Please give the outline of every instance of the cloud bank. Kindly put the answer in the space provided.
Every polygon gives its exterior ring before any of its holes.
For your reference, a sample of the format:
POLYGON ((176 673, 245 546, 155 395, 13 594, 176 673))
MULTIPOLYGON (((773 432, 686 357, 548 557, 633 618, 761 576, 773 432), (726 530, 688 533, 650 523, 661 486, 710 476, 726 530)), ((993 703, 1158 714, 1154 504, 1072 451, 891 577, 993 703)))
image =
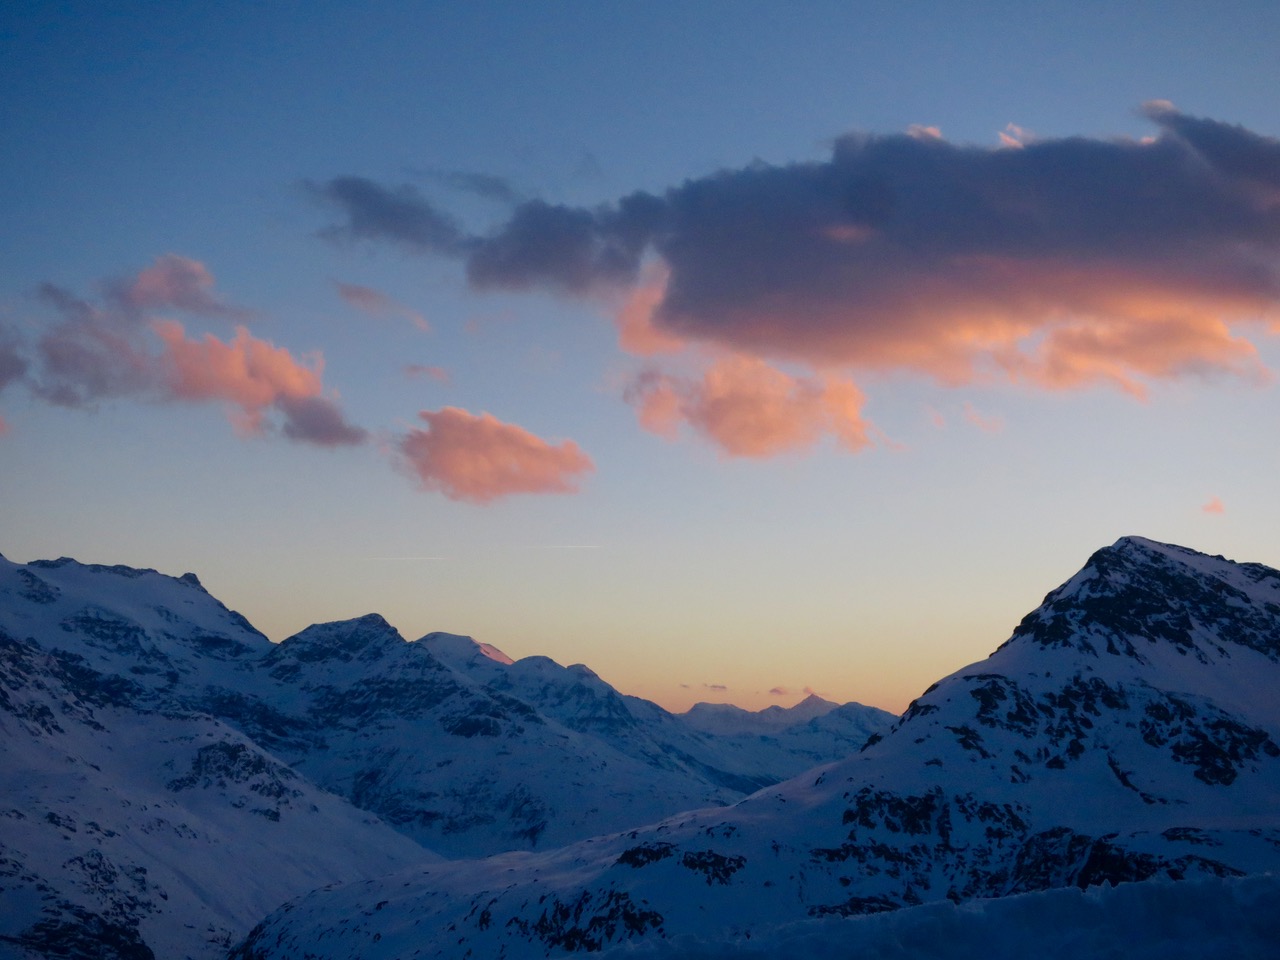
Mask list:
MULTIPOLYGON (((516 204, 508 220, 488 234, 470 234, 415 191, 345 176, 313 188, 341 212, 334 235, 393 242, 419 252, 460 258, 473 288, 621 296, 617 321, 623 349, 645 356, 699 349, 755 360, 798 363, 818 372, 917 372, 946 385, 1002 381, 1050 391, 1106 384, 1142 397, 1152 382, 1194 376, 1267 377, 1254 345, 1238 328, 1280 332, 1280 141, 1231 124, 1185 115, 1159 100, 1142 108, 1157 134, 1140 140, 1079 137, 1042 139, 1010 125, 997 148, 949 143, 932 127, 886 136, 851 134, 839 137, 826 161, 777 166, 759 163, 690 180, 659 194, 639 191, 595 208, 576 207, 531 200, 516 204)), ((719 374, 710 366, 701 385, 647 381, 630 390, 649 425, 680 418, 731 455, 749 455, 750 443, 725 439, 699 400, 719 374)), ((795 403, 812 406, 811 392, 799 391, 795 403)))

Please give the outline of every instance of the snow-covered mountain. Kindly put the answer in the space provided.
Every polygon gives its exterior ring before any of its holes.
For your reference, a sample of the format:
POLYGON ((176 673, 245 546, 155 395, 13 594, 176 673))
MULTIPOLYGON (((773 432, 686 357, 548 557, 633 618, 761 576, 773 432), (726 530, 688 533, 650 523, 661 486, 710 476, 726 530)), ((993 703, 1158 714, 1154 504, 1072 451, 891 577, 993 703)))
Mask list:
MULTIPOLYGON (((886 711, 855 703, 840 705, 812 696, 791 708, 774 706, 754 713, 732 705, 701 704, 689 713, 673 715, 650 701, 620 693, 583 664, 564 667, 546 657, 534 656, 515 661, 489 645, 481 645, 466 637, 434 632, 418 641, 435 655, 494 694, 514 696, 572 730, 595 737, 656 769, 681 773, 741 795, 856 751, 874 734, 883 733, 896 718, 886 711), (705 707, 726 719, 718 724, 703 721, 705 707)), ((618 826, 630 826, 639 821, 633 819, 618 826)))
POLYGON ((817 719, 837 708, 839 704, 824 699, 816 694, 808 694, 805 699, 789 708, 774 705, 758 711, 749 711, 733 704, 700 702, 680 716, 688 725, 703 732, 720 735, 765 735, 817 719))
POLYGON ((202 683, 267 653, 271 644, 205 592, 192 576, 177 580, 148 571, 53 562, 19 567, 0 560, 0 870, 0 955, 120 958, 218 957, 274 904, 323 884, 365 877, 436 857, 363 811, 312 784, 231 727, 169 695, 175 688, 202 683))
POLYGON ((856 703, 837 704, 810 693, 804 700, 789 708, 774 705, 759 711, 748 711, 731 704, 700 703, 678 717, 689 727, 713 738, 724 765, 744 770, 785 771, 788 777, 854 752, 872 736, 883 733, 896 718, 880 709, 856 703))
MULTIPOLYGON (((442 633, 411 644, 378 615, 311 627, 276 645, 206 592, 193 574, 171 578, 149 570, 81 564, 68 559, 19 565, 0 558, 0 932, 0 947, 98 957, 109 947, 122 956, 213 956, 280 902, 320 885, 383 873, 398 866, 440 859, 423 846, 453 856, 558 845, 691 809, 730 802, 811 762, 810 749, 749 754, 690 728, 657 705, 620 694, 584 666, 564 668, 543 657, 512 663, 497 650, 442 633), (502 671, 490 675, 463 662, 474 656, 502 671)), ((866 728, 826 742, 824 760, 847 754, 866 741, 866 728)))
MULTIPOLYGON (((312 780, 377 814, 423 844, 449 856, 475 856, 503 850, 555 846, 636 823, 636 818, 659 818, 678 810, 727 803, 760 785, 711 768, 668 762, 662 753, 629 749, 646 738, 643 731, 613 737, 607 724, 565 719, 519 696, 524 690, 485 685, 436 657, 431 639, 409 644, 382 618, 372 615, 357 620, 313 626, 271 649, 250 681, 217 691, 202 701, 203 707, 235 722, 312 780)), ((605 704, 620 701, 619 695, 584 668, 563 668, 544 658, 536 658, 550 675, 580 675, 583 682, 563 685, 561 690, 587 690, 605 704)), ((670 715, 647 702, 655 725, 670 715)))
POLYGON ((1052 889, 1131 881, 1256 874, 1280 868, 1280 592, 1280 572, 1137 538, 1125 538, 1092 556, 1080 573, 1045 598, 994 654, 928 688, 888 732, 851 757, 757 793, 730 808, 698 811, 542 854, 508 854, 484 860, 431 865, 311 894, 269 917, 233 955, 244 960, 310 955, 315 958, 452 957, 540 957, 684 937, 707 943, 776 938, 791 924, 891 911, 939 901, 965 902, 1052 889))

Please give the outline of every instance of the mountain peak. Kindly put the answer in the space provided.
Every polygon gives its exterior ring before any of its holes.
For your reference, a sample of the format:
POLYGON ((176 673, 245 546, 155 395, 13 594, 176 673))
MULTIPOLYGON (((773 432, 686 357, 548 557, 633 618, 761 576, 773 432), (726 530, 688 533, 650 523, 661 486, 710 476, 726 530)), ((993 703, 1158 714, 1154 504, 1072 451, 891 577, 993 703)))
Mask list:
POLYGON ((793 710, 800 708, 810 708, 826 706, 833 707, 837 705, 834 701, 831 701, 815 693, 809 693, 804 699, 800 701, 791 708, 793 710))
POLYGON ((1132 535, 1094 553, 1079 573, 1045 597, 1043 604, 1024 618, 1005 645, 1031 643, 1046 647, 1072 647, 1092 656, 1115 655, 1135 658, 1142 663, 1159 646, 1201 659, 1229 655, 1230 644, 1247 647, 1280 661, 1280 573, 1258 564, 1245 564, 1132 535))
POLYGON ((401 634, 379 614, 371 613, 354 619, 315 624, 282 641, 273 653, 291 654, 299 660, 333 659, 348 661, 357 658, 364 660, 374 659, 406 642, 401 634))

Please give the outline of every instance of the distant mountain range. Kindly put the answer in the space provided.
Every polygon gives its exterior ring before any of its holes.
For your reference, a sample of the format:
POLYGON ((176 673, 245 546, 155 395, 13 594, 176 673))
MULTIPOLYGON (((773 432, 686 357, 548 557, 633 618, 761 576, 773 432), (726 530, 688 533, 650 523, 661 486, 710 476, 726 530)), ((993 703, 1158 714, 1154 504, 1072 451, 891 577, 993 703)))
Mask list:
POLYGON ((723 805, 821 762, 849 754, 894 720, 876 708, 808 701, 789 712, 774 707, 764 732, 745 710, 737 725, 710 732, 643 699, 621 695, 584 666, 563 667, 542 656, 514 662, 493 648, 459 636, 435 633, 409 644, 378 615, 312 627, 276 645, 206 592, 193 574, 174 579, 149 570, 80 564, 66 558, 20 565, 0 559, 0 869, 0 955, 120 958, 219 957, 274 905, 320 886, 379 875, 406 865, 513 850, 553 847, 707 805, 723 805))
MULTIPOLYGON (((417 865, 387 876, 313 892, 270 915, 232 955, 239 960, 290 958, 545 957, 618 948, 621 955, 711 956, 719 943, 754 957, 752 943, 814 944, 813 925, 840 937, 833 921, 918 908, 937 920, 939 905, 1147 880, 1162 892, 1170 881, 1198 878, 1207 903, 1231 901, 1246 888, 1221 886, 1280 866, 1280 572, 1137 538, 1125 538, 1093 555, 1080 573, 1045 598, 993 655, 932 685, 893 725, 847 758, 761 790, 731 807, 705 809, 543 852, 417 865), (661 943, 700 945, 700 951, 659 950, 661 943)), ((1058 898, 1041 922, 1086 916, 1084 903, 1058 898)), ((1245 898, 1275 906, 1280 885, 1264 877, 1245 898)), ((1280 929, 1244 908, 1255 946, 1280 929)), ((1122 911, 1142 902, 1127 896, 1106 900, 1122 911)), ((1218 930, 1219 941, 1231 956, 1231 930, 1218 930)))

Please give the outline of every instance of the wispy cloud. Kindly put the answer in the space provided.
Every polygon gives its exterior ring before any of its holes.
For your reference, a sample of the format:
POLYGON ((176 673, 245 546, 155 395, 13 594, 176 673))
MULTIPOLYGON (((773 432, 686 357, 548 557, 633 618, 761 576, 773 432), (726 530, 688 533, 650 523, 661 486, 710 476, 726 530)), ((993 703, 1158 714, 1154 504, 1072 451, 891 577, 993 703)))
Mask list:
POLYGON ((1221 499, 1217 496, 1212 496, 1201 508, 1204 513, 1214 515, 1220 515, 1226 513, 1226 508, 1221 499))
POLYGON ((484 505, 515 494, 577 493, 581 479, 594 470, 593 462, 573 441, 549 442, 516 425, 502 422, 488 413, 476 415, 460 408, 446 407, 437 411, 420 411, 419 417, 427 427, 411 429, 398 440, 398 450, 405 464, 424 489, 437 491, 450 498, 484 505))
POLYGON ((376 316, 393 315, 405 318, 422 331, 429 332, 431 328, 427 320, 419 313, 376 289, 361 285, 335 281, 335 287, 341 299, 353 307, 369 315, 376 316))
POLYGON ((109 294, 116 302, 130 310, 142 313, 160 310, 179 310, 195 314, 240 317, 246 315, 246 311, 228 304, 214 293, 215 280, 204 263, 171 253, 157 257, 153 264, 127 279, 107 284, 109 294))
POLYGON ((316 198, 339 209, 345 216, 345 221, 322 231, 322 235, 335 240, 376 240, 389 241, 414 251, 444 254, 460 254, 465 248, 465 235, 453 218, 435 209, 412 184, 389 189, 365 178, 347 176, 334 178, 322 183, 307 183, 307 187, 316 198))
POLYGON ((374 557, 366 557, 358 558, 364 561, 402 561, 407 562, 430 561, 444 561, 449 558, 442 556, 378 556, 374 557))
POLYGON ((457 171, 445 171, 432 174, 453 188, 467 192, 485 199, 508 204, 515 204, 524 199, 519 191, 515 189, 507 179, 495 175, 477 172, 457 171))
POLYGON ((423 378, 432 380, 445 385, 452 384, 452 377, 446 369, 437 365, 409 364, 404 367, 405 375, 411 378, 423 378))
POLYGON ((1006 423, 1002 417, 984 415, 970 402, 966 401, 963 405, 963 413, 966 421, 984 432, 995 433, 1003 431, 1006 423))

